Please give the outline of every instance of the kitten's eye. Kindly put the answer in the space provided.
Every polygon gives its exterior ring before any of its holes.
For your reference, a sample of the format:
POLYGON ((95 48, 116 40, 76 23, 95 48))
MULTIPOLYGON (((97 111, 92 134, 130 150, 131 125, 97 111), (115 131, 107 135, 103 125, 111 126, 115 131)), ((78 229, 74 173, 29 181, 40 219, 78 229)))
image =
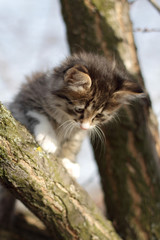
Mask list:
POLYGON ((96 115, 96 118, 100 118, 103 117, 103 114, 100 113, 96 115))
POLYGON ((75 106, 75 111, 78 113, 83 113, 84 112, 84 108, 76 107, 75 106))
POLYGON ((68 104, 73 105, 72 101, 70 100, 68 100, 68 104))

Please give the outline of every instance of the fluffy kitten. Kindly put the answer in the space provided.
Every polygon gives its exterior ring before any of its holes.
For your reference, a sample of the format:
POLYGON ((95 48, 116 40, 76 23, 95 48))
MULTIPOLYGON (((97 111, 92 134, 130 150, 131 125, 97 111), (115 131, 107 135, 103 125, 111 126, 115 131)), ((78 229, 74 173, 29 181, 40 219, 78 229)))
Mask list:
POLYGON ((28 82, 22 86, 21 90, 10 107, 13 116, 28 128, 42 148, 48 152, 53 153, 62 159, 65 166, 74 177, 78 177, 79 173, 78 165, 73 162, 79 150, 82 141, 88 129, 92 131, 100 125, 110 120, 121 106, 129 100, 142 95, 142 88, 134 81, 129 78, 125 72, 113 67, 111 63, 107 61, 104 57, 93 54, 80 53, 67 58, 60 66, 47 72, 34 74, 31 78, 28 78, 28 82))
POLYGON ((142 88, 123 71, 118 69, 117 67, 113 68, 113 64, 103 57, 94 54, 80 53, 69 57, 58 67, 47 72, 34 74, 22 87, 12 104, 10 104, 10 109, 14 117, 28 128, 42 148, 48 152, 53 153, 62 159, 64 165, 72 176, 78 177, 79 173, 79 166, 73 162, 80 148, 82 140, 88 131, 93 131, 102 124, 111 120, 114 115, 123 104, 127 103, 130 99, 142 96, 142 88))

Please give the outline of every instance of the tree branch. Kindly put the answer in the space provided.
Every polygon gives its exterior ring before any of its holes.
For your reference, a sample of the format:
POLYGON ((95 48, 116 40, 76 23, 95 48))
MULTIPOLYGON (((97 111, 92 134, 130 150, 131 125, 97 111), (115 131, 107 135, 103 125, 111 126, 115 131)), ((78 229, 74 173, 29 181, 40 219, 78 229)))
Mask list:
POLYGON ((156 1, 154 0, 148 0, 154 7, 158 12, 159 14, 160 12, 160 7, 156 1))
POLYGON ((37 215, 48 228, 54 238, 59 240, 64 239, 69 240, 84 239, 102 239, 106 240, 113 239, 120 239, 115 232, 110 222, 103 218, 93 202, 85 191, 71 178, 63 167, 60 161, 53 156, 49 158, 37 145, 33 138, 23 126, 18 123, 4 107, 0 104, 0 181, 36 215, 37 215))
POLYGON ((136 28, 132 31, 137 32, 147 33, 154 32, 160 32, 160 29, 156 28, 150 28, 152 29, 146 28, 136 28))

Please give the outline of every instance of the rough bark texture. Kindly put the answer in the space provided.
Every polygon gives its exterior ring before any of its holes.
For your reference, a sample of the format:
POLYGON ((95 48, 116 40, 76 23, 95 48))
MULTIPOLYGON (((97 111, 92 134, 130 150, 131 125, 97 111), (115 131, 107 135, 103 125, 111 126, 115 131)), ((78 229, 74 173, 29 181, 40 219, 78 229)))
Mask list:
MULTIPOLYGON (((160 146, 158 133, 157 122, 150 105, 144 103, 140 104, 136 103, 129 107, 122 109, 119 116, 119 121, 110 124, 103 129, 106 137, 105 152, 100 154, 100 145, 94 149, 96 158, 99 168, 109 217, 113 222, 117 230, 124 239, 141 240, 155 239, 156 240, 160 239, 160 170, 159 166, 160 162, 160 146)), ((108 58, 116 58, 120 63, 124 65, 130 74, 142 84, 143 82, 136 53, 132 31, 132 26, 129 17, 129 11, 128 2, 125 0, 114 1, 116 0, 79 0, 75 1, 61 0, 63 15, 67 26, 68 40, 71 48, 71 52, 83 50, 102 53, 108 58)))
MULTIPOLYGON (((91 51, 101 53, 105 55, 108 59, 114 59, 118 60, 121 64, 125 65, 127 69, 130 73, 136 77, 141 77, 141 75, 137 58, 132 31, 132 26, 128 14, 128 5, 126 0, 115 1, 113 0, 76 0, 78 1, 61 0, 62 6, 62 11, 67 27, 68 41, 70 45, 71 52, 80 51, 91 51)), ((142 83, 142 77, 141 80, 142 83)))
POLYGON ((19 199, 37 216, 40 218, 50 231, 54 238, 59 240, 63 239, 70 240, 82 239, 84 240, 93 239, 116 240, 120 239, 115 232, 110 222, 104 219, 86 192, 70 177, 61 164, 60 160, 54 158, 53 156, 49 158, 37 145, 32 137, 25 128, 12 118, 11 114, 0 104, 0 181, 19 199))

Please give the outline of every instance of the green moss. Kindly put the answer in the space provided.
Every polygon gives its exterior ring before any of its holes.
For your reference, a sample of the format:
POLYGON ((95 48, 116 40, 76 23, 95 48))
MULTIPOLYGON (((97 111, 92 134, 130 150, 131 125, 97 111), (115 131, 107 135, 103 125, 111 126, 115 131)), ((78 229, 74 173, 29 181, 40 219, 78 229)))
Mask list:
POLYGON ((108 11, 110 14, 110 10, 114 9, 115 1, 111 0, 105 1, 107 0, 100 0, 102 1, 96 0, 92 0, 93 3, 99 11, 103 13, 104 15, 107 14, 108 11))
MULTIPOLYGON (((83 213, 81 216, 81 209, 85 208, 89 215, 89 218, 94 219, 99 222, 100 226, 106 228, 113 233, 109 239, 112 239, 113 235, 115 235, 113 239, 119 239, 109 223, 105 221, 85 192, 71 179, 58 161, 58 159, 53 162, 52 159, 49 159, 44 152, 37 151, 37 145, 34 144, 35 142, 30 135, 25 133, 25 129, 19 125, 15 126, 15 130, 11 129, 12 117, 7 123, 9 127, 5 131, 0 128, 0 133, 3 143, 0 147, 0 175, 7 186, 11 188, 15 195, 41 219, 46 223, 50 230, 56 229, 56 232, 60 233, 59 236, 65 236, 65 239, 71 240, 71 232, 78 235, 80 239, 88 239, 90 230, 93 234, 92 236, 96 235, 101 239, 107 239, 102 231, 93 224, 88 221, 87 217, 83 217, 83 213), (80 205, 80 214, 78 214, 79 208, 74 207, 74 203, 71 199, 77 200, 80 205), (76 195, 70 188, 73 183, 76 195)), ((5 121, 8 115, 5 115, 6 118, 2 120, 5 121)), ((3 118, 3 112, 2 112, 1 119, 3 118)))

